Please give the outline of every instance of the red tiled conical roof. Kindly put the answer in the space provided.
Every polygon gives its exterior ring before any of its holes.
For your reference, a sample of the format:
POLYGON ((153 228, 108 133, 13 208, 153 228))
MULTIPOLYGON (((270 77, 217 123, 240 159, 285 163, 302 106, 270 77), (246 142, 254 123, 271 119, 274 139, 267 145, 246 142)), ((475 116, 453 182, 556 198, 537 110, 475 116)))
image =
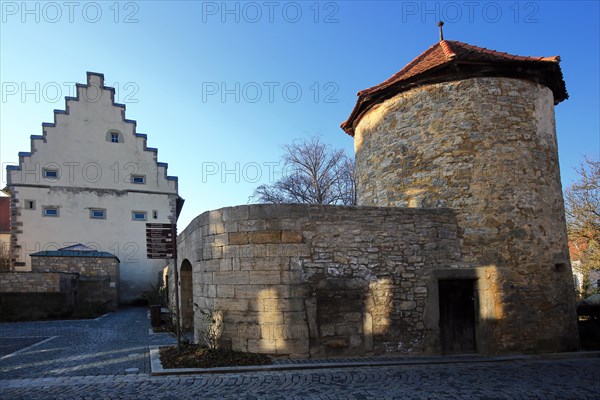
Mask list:
POLYGON ((546 57, 530 57, 514 55, 471 45, 462 42, 441 40, 423 53, 386 81, 367 89, 358 92, 358 100, 350 116, 341 126, 349 135, 354 136, 354 129, 366 111, 375 105, 399 93, 420 85, 459 80, 473 77, 496 76, 509 77, 528 80, 547 86, 553 91, 555 104, 565 100, 568 96, 559 63, 560 56, 546 57))

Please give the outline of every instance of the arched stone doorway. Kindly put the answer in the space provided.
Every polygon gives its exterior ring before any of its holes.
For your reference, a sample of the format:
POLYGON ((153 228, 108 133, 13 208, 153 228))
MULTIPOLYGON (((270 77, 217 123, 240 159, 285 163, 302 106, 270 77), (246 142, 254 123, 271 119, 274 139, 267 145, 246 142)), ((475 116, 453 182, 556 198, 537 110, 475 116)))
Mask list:
POLYGON ((181 264, 179 277, 180 279, 180 289, 181 319, 184 330, 192 330, 193 326, 193 291, 192 268, 191 263, 186 259, 181 264))

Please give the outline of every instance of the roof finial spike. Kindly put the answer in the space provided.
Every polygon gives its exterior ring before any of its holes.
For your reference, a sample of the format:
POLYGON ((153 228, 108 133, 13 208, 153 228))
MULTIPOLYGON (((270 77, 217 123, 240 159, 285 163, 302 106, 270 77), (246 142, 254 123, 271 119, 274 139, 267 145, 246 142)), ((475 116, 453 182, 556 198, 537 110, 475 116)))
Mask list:
POLYGON ((443 33, 443 28, 444 22, 440 20, 437 25, 439 27, 440 37, 440 41, 442 41, 444 40, 443 33))

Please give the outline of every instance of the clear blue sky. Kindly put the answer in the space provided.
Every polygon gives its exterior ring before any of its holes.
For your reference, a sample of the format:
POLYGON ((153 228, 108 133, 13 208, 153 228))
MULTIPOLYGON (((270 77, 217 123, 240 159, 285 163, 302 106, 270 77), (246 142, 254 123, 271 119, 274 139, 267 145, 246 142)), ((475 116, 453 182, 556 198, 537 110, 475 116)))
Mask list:
POLYGON ((339 127, 355 105, 356 92, 385 80, 438 40, 437 20, 445 20, 445 38, 520 55, 559 56, 570 99, 555 107, 563 187, 569 185, 575 177, 574 170, 584 155, 598 157, 600 147, 599 104, 600 13, 598 2, 545 1, 527 2, 478 1, 474 2, 366 1, 278 2, 145 1, 141 2, 87 1, 68 3, 1 1, 0 78, 2 89, 0 108, 1 185, 5 184, 5 165, 18 162, 17 153, 30 150, 29 135, 42 133, 41 123, 53 121, 53 109, 64 109, 64 96, 73 94, 73 82, 85 83, 86 71, 105 73, 106 84, 117 88, 117 100, 127 105, 127 117, 138 121, 138 132, 148 134, 148 145, 159 149, 158 160, 169 164, 169 174, 179 176, 180 195, 187 200, 179 222, 181 231, 199 212, 244 203, 259 183, 268 183, 280 157, 282 144, 319 133, 325 142, 352 153, 353 141, 339 127))

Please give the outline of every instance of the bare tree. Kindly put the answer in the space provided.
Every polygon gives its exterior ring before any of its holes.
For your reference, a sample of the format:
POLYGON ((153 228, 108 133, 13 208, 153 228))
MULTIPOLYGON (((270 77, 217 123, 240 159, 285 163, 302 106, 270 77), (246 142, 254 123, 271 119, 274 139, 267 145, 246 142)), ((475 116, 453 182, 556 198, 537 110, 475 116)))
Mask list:
POLYGON ((272 184, 258 185, 250 199, 262 203, 292 203, 356 205, 356 191, 354 165, 354 160, 347 157, 343 150, 334 150, 329 145, 322 143, 318 137, 313 137, 308 139, 298 140, 291 144, 283 146, 284 153, 282 157, 284 169, 283 176, 272 184))
POLYGON ((587 156, 577 170, 579 180, 565 190, 565 204, 568 234, 571 247, 578 254, 571 254, 581 260, 581 270, 586 280, 590 270, 600 270, 600 161, 587 156))

